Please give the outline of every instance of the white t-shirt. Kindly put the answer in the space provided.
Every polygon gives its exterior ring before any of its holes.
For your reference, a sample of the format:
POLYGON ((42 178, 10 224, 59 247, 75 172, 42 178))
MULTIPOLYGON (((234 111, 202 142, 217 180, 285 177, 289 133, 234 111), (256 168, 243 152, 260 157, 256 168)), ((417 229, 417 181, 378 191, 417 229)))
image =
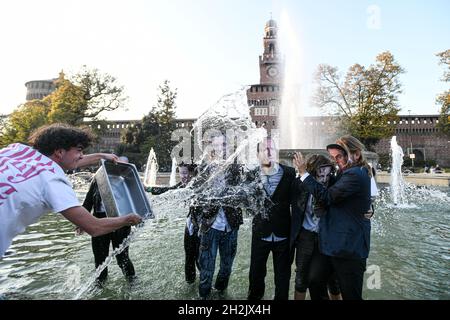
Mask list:
POLYGON ((10 245, 14 237, 24 231, 28 225, 35 223, 43 215, 50 212, 60 212, 80 205, 72 186, 59 165, 33 148, 17 143, 0 150, 0 259, 10 245))

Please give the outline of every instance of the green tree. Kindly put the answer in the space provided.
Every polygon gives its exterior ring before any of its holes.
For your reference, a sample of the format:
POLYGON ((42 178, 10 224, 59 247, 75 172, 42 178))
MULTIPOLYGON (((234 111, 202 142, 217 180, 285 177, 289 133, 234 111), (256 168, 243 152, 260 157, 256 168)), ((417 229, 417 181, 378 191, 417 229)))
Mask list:
POLYGON ((87 102, 84 98, 84 92, 82 88, 74 84, 60 75, 59 79, 56 82, 56 90, 44 99, 49 102, 49 110, 48 119, 49 123, 65 123, 76 126, 81 124, 84 120, 87 108, 87 102))
POLYGON ((49 122, 47 117, 49 110, 48 101, 44 99, 42 100, 33 100, 20 105, 5 121, 4 127, 0 137, 0 146, 3 147, 9 144, 17 142, 23 143, 27 143, 28 138, 32 131, 49 122))
POLYGON ((314 104, 330 115, 338 117, 341 121, 340 130, 353 135, 361 140, 370 151, 380 139, 393 135, 395 129, 392 122, 398 118, 398 96, 401 92, 401 85, 398 78, 404 71, 390 52, 383 52, 376 57, 376 63, 367 67, 357 64, 350 67, 343 81, 337 68, 327 65, 320 65, 316 75, 316 81, 318 85, 314 98, 314 104))
MULTIPOLYGON (((441 106, 440 117, 438 127, 440 131, 450 137, 450 88, 437 97, 437 103, 441 106)), ((439 64, 444 66, 445 69, 443 77, 441 80, 444 82, 450 82, 450 49, 439 53, 436 55, 440 58, 439 64)))
POLYGON ((107 74, 102 73, 97 69, 89 69, 84 65, 81 70, 71 78, 71 80, 65 78, 64 73, 60 73, 59 78, 55 80, 56 89, 53 93, 40 100, 33 100, 21 105, 15 110, 11 114, 8 118, 1 133, 0 140, 1 147, 12 142, 25 142, 32 131, 42 125, 61 122, 76 126, 82 125, 85 120, 91 120, 94 133, 101 133, 97 125, 103 122, 100 116, 102 112, 115 110, 123 107, 127 99, 124 93, 124 88, 118 85, 115 78, 107 74))
POLYGON ((172 149, 177 143, 171 140, 171 135, 175 127, 175 117, 177 89, 171 90, 169 81, 165 80, 159 87, 159 93, 157 99, 157 103, 143 119, 140 125, 130 128, 123 132, 121 137, 122 145, 120 146, 121 150, 126 150, 126 154, 135 153, 138 149, 141 156, 140 160, 137 164, 141 165, 145 163, 150 149, 153 148, 157 156, 159 166, 162 171, 170 171, 171 165, 171 153, 172 149))

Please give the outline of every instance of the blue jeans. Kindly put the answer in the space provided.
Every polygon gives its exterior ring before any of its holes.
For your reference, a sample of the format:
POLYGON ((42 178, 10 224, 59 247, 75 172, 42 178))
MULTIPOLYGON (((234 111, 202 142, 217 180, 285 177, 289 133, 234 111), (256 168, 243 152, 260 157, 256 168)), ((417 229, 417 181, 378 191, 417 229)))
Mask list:
POLYGON ((232 265, 236 254, 237 246, 238 229, 235 229, 230 232, 221 231, 211 228, 205 233, 201 235, 199 253, 200 276, 199 293, 200 297, 207 298, 211 291, 213 276, 214 276, 216 256, 218 250, 220 257, 220 267, 215 284, 215 288, 221 292, 227 288, 232 269, 232 265))

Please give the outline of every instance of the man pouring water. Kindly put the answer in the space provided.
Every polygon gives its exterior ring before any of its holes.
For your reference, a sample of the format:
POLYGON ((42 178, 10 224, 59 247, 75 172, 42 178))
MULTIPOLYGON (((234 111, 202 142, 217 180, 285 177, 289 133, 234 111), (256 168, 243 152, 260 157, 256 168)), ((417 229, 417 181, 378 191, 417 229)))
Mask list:
POLYGON ((130 214, 120 217, 99 219, 92 216, 80 204, 73 189, 64 172, 86 166, 97 164, 100 159, 105 159, 117 162, 117 156, 112 154, 98 153, 83 156, 83 151, 91 144, 93 137, 89 132, 63 124, 55 124, 38 128, 29 139, 30 146, 18 143, 12 144, 0 150, 0 259, 11 244, 14 237, 25 231, 27 226, 36 222, 43 214, 51 212, 57 212, 92 236, 97 236, 109 233, 124 226, 136 225, 141 222, 141 217, 136 214, 130 214))

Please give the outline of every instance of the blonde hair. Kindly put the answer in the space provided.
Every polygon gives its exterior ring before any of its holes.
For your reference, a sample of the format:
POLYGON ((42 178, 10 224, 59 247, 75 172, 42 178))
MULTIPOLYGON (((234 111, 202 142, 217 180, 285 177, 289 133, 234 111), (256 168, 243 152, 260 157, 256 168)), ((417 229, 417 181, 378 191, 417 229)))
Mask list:
POLYGON ((350 135, 345 135, 336 140, 336 144, 340 146, 346 151, 348 156, 355 153, 359 151, 360 155, 359 159, 352 163, 349 167, 359 166, 367 168, 370 177, 372 177, 372 171, 370 166, 363 155, 363 151, 365 151, 365 147, 363 143, 356 138, 350 135))

